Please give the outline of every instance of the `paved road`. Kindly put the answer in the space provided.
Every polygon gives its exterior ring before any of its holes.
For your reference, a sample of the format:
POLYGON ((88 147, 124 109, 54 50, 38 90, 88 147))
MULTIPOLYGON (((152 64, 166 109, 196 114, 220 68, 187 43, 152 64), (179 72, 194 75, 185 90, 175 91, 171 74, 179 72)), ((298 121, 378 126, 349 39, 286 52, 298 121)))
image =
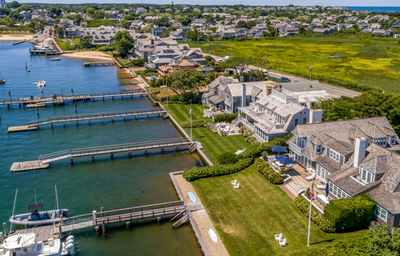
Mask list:
MULTIPOLYGON (((339 98, 342 96, 352 97, 356 97, 360 95, 362 93, 348 89, 341 87, 330 85, 325 83, 321 83, 322 86, 329 95, 333 98, 339 98)), ((273 77, 279 78, 284 77, 286 77, 292 81, 308 81, 308 79, 291 75, 282 74, 277 72, 269 71, 269 74, 273 77)), ((260 67, 258 67, 250 65, 248 68, 253 70, 256 69, 260 69, 260 67)), ((214 58, 221 58, 221 57, 214 55, 210 55, 214 58)), ((205 54, 203 55, 207 55, 209 54, 205 54)))

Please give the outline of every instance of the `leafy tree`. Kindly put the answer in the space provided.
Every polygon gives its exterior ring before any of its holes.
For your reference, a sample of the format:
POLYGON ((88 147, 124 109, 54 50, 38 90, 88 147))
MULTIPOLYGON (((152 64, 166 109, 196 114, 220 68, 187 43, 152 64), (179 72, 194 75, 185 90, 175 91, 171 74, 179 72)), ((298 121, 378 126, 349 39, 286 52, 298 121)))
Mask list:
POLYGON ((253 20, 252 20, 250 21, 246 24, 246 26, 249 30, 250 29, 258 24, 257 23, 257 22, 253 20))
POLYGON ((116 47, 121 55, 121 56, 125 57, 133 47, 133 43, 134 41, 129 32, 125 30, 126 31, 118 31, 114 38, 115 38, 116 47))
POLYGON ((169 21, 168 17, 161 17, 163 18, 156 19, 151 22, 151 23, 155 25, 168 27, 172 25, 171 24, 169 21))
POLYGON ((58 27, 54 30, 54 34, 58 36, 59 37, 63 37, 64 35, 64 28, 62 27, 58 27))
POLYGON ((21 6, 21 4, 19 2, 15 1, 14 1, 9 4, 9 8, 17 8, 21 6))
POLYGON ((92 15, 94 14, 96 10, 92 7, 90 7, 85 10, 87 14, 92 15))
POLYGON ((219 155, 218 159, 218 163, 221 164, 233 164, 237 162, 238 161, 238 157, 233 153, 229 152, 227 152, 220 155, 219 155))
POLYGON ((246 22, 242 20, 238 21, 238 22, 236 26, 238 28, 245 28, 247 26, 247 22, 246 22))
POLYGON ((104 11, 103 11, 98 10, 94 12, 93 17, 95 19, 104 19, 105 15, 104 11))
POLYGON ((223 68, 230 68, 234 69, 239 76, 240 77, 244 77, 244 72, 247 67, 251 64, 251 59, 246 57, 239 56, 235 56, 230 59, 227 60, 222 63, 223 68))
POLYGON ((62 13, 62 9, 58 7, 52 6, 54 7, 52 7, 49 9, 50 13, 56 16, 57 17, 62 13))
POLYGON ((93 38, 92 36, 85 36, 80 38, 80 43, 79 41, 80 48, 84 49, 88 49, 93 47, 93 46, 92 42, 93 38))
POLYGON ((203 33, 199 31, 195 28, 194 30, 188 31, 186 33, 187 38, 193 41, 198 41, 201 36, 205 37, 204 33, 203 33))
POLYGON ((195 71, 196 70, 191 70, 193 71, 187 71, 185 72, 181 71, 177 71, 170 74, 167 78, 169 84, 171 84, 171 87, 177 90, 183 94, 191 93, 195 93, 195 94, 199 93, 200 89, 205 86, 208 82, 208 80, 205 75, 204 73, 195 71))
POLYGON ((131 24, 131 22, 124 20, 121 22, 121 27, 126 28, 124 29, 129 29, 129 28, 131 24))

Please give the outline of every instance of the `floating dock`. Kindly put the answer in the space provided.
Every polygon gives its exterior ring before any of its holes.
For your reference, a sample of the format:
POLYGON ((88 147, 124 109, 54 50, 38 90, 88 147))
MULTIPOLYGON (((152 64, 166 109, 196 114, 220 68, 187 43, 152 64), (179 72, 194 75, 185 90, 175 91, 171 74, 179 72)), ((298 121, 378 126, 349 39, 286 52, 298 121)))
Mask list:
POLYGON ((34 126, 26 125, 27 126, 22 126, 8 127, 7 132, 10 133, 15 132, 19 132, 34 131, 38 129, 38 126, 34 126))
POLYGON ((43 162, 39 160, 37 161, 28 161, 24 162, 14 163, 13 164, 10 170, 11 172, 15 172, 21 170, 27 171, 32 170, 45 169, 49 167, 49 163, 43 163, 43 162))

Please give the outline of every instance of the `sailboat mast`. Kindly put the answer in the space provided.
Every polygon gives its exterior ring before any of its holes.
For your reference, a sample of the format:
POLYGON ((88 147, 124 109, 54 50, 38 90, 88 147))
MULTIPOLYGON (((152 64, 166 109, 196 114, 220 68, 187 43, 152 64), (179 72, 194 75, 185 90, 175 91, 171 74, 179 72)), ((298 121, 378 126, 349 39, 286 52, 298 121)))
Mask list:
POLYGON ((35 199, 35 203, 37 206, 37 198, 36 193, 36 189, 34 189, 35 199))
POLYGON ((55 189, 56 199, 57 207, 57 211, 59 208, 59 202, 58 201, 57 188, 55 184, 55 189))
MULTIPOLYGON (((12 216, 14 216, 16 202, 18 190, 18 189, 17 187, 16 192, 14 202, 12 216)), ((10 223, 10 231, 12 231, 12 223, 10 223)))

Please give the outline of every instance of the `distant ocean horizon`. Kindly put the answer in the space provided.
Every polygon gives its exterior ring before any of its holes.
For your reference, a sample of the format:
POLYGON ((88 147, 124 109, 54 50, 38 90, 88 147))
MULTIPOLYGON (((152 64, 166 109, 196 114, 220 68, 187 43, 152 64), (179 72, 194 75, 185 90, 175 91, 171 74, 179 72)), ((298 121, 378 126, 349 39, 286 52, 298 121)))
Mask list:
POLYGON ((349 10, 353 10, 366 11, 366 10, 370 11, 385 12, 391 12, 389 11, 396 12, 400 12, 400 7, 398 6, 342 6, 348 8, 349 10))

